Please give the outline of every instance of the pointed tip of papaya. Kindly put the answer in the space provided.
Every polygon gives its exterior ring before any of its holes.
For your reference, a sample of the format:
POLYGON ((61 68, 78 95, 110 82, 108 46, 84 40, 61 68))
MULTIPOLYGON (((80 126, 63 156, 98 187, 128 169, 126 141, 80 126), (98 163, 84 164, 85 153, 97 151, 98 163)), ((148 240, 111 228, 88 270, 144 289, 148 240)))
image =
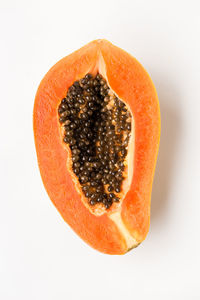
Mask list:
POLYGON ((92 41, 95 43, 100 44, 108 40, 104 39, 97 39, 92 41))
POLYGON ((93 43, 97 45, 97 46, 101 46, 103 44, 112 44, 106 39, 98 39, 94 40, 90 43, 93 43))

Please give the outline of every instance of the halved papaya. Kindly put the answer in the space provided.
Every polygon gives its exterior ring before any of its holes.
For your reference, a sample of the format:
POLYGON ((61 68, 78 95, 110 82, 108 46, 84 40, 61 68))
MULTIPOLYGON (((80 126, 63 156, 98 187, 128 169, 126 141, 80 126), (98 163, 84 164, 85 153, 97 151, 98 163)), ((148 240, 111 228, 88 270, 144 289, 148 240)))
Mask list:
POLYGON ((146 237, 150 222, 150 205, 152 185, 159 144, 160 132, 160 115, 158 99, 155 88, 148 74, 137 60, 124 51, 105 40, 96 40, 61 60, 50 69, 41 82, 36 95, 33 115, 35 144, 40 172, 44 185, 49 196, 55 206, 64 219, 78 235, 92 247, 102 252, 110 254, 123 254, 140 244, 146 237))

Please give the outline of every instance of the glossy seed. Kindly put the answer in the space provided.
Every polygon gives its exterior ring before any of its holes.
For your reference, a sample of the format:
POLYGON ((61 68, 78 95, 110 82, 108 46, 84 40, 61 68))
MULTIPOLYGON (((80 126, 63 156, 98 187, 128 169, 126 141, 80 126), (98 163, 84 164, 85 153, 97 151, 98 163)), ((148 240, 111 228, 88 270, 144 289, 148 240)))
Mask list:
POLYGON ((79 160, 79 156, 77 155, 75 156, 73 156, 72 159, 73 162, 77 162, 79 160))
POLYGON ((77 175, 78 175, 80 171, 79 168, 73 168, 74 173, 77 175))
POLYGON ((91 194, 88 190, 85 194, 85 195, 88 199, 91 195, 91 194))
POLYGON ((78 162, 76 162, 73 164, 75 168, 79 168, 80 167, 80 163, 78 162))
POLYGON ((131 123, 127 123, 126 126, 126 128, 129 132, 131 129, 131 123))
POLYGON ((96 201, 91 199, 89 203, 90 203, 90 205, 94 206, 96 203, 96 201))
POLYGON ((86 176, 81 176, 81 181, 82 183, 86 183, 88 181, 88 177, 86 176))
POLYGON ((82 187, 83 192, 84 191, 88 191, 89 189, 90 188, 86 185, 82 187))
POLYGON ((69 143, 69 137, 65 136, 63 139, 63 140, 65 143, 69 143))
POLYGON ((93 188, 94 187, 98 186, 98 182, 94 181, 91 181, 90 184, 93 188))
POLYGON ((120 192, 120 187, 118 185, 115 189, 115 192, 118 193, 120 192))
POLYGON ((114 193, 110 193, 109 196, 109 198, 114 198, 115 196, 115 194, 114 193))
POLYGON ((111 192, 114 190, 113 186, 110 185, 108 188, 108 191, 111 192))
POLYGON ((105 204, 105 208, 108 209, 111 207, 112 203, 113 202, 108 202, 105 204))
POLYGON ((79 154, 80 154, 80 150, 79 149, 76 149, 72 150, 72 152, 74 155, 79 154))

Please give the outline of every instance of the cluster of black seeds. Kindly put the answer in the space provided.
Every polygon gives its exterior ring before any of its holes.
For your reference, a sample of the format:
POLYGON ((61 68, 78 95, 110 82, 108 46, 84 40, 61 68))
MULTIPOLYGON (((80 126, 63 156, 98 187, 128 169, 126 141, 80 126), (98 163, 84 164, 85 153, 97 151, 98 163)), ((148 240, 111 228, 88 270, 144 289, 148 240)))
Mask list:
POLYGON ((103 203, 108 210, 113 202, 119 202, 119 197, 116 195, 121 192, 121 187, 123 179, 123 172, 125 168, 124 164, 124 160, 127 154, 127 149, 131 128, 131 116, 124 103, 115 96, 109 94, 109 88, 105 80, 99 73, 94 78, 91 74, 87 74, 84 78, 75 82, 68 90, 66 98, 62 99, 58 109, 59 120, 65 131, 64 142, 68 144, 72 153, 72 164, 73 171, 77 176, 82 188, 83 192, 88 199, 90 205, 94 205, 98 203, 103 203))

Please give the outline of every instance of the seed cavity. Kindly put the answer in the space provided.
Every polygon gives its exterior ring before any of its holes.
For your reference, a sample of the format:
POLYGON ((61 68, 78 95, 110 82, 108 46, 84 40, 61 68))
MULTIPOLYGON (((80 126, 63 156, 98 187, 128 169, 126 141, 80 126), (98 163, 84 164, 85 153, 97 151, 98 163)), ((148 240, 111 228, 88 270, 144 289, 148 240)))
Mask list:
POLYGON ((109 88, 104 78, 99 73, 95 76, 86 73, 85 77, 73 83, 68 90, 66 97, 62 100, 58 108, 59 121, 64 130, 64 134, 63 141, 70 147, 72 155, 72 168, 74 173, 77 177, 83 193, 91 206, 103 204, 107 210, 111 207, 114 202, 120 202, 119 196, 122 190, 122 183, 124 179, 125 162, 131 129, 131 114, 126 106, 109 88))

